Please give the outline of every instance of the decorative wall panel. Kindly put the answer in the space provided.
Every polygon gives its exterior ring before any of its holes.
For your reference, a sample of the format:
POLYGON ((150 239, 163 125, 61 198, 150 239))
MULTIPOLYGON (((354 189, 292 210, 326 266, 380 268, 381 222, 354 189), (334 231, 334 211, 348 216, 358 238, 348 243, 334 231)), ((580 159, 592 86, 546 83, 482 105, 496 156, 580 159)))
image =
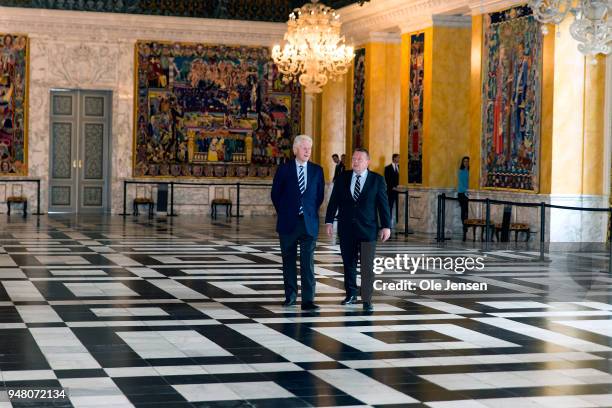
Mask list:
POLYGON ((85 97, 84 106, 85 116, 104 117, 104 97, 85 97))
POLYGON ((72 96, 53 95, 53 100, 52 107, 54 115, 64 115, 69 116, 73 114, 72 107, 72 96))
POLYGON ((84 125, 84 164, 85 162, 84 175, 84 179, 95 179, 99 180, 103 179, 103 175, 104 135, 104 124, 93 124, 89 123, 84 125))
POLYGON ((409 100, 408 139, 408 183, 422 183, 422 163, 423 141, 423 108, 424 86, 424 61, 425 33, 411 35, 409 100))
POLYGON ((53 124, 52 137, 53 137, 52 150, 52 178, 71 179, 71 165, 72 127, 72 123, 56 123, 53 124))
POLYGON ((84 187, 83 192, 83 206, 93 206, 98 207, 102 206, 103 191, 102 187, 84 187))
POLYGON ((2 42, 0 46, 0 176, 13 175, 21 176, 28 174, 27 159, 27 137, 28 79, 28 39, 25 35, 1 34, 2 42))
POLYGON ((290 157, 293 136, 300 132, 301 91, 298 85, 283 83, 266 47, 227 46, 186 43, 141 42, 136 43, 137 57, 137 89, 136 102, 134 176, 171 176, 215 177, 272 176, 276 166, 290 157))
POLYGON ((539 25, 532 15, 530 7, 524 6, 486 15, 484 23, 482 122, 482 152, 481 183, 483 187, 538 191, 539 146, 540 140, 541 73, 543 40, 539 25))
POLYGON ((355 51, 353 85, 353 98, 352 121, 352 148, 363 147, 365 140, 365 91, 366 71, 365 48, 362 48, 355 51))
POLYGON ((69 186, 52 186, 51 201, 52 205, 57 206, 69 206, 71 203, 71 194, 69 186))

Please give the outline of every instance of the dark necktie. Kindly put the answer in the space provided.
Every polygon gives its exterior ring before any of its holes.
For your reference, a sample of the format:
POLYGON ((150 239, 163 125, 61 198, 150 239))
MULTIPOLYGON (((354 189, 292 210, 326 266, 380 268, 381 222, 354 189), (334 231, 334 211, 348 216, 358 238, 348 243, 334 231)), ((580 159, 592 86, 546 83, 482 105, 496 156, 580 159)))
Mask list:
POLYGON ((357 201, 359 197, 360 193, 360 175, 356 175, 356 179, 354 188, 353 197, 355 201, 357 201))
MULTIPOLYGON (((300 164, 299 169, 298 182, 299 188, 301 195, 303 195, 305 190, 304 168, 301 164, 300 164)), ((303 207, 301 203, 301 197, 300 200, 299 215, 303 215, 303 207)))

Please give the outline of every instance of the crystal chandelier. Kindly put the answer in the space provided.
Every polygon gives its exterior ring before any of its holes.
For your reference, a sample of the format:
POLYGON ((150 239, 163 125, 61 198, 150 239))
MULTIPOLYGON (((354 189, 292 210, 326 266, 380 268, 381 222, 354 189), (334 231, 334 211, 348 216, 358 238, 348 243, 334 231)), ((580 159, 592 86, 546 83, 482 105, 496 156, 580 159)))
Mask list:
POLYGON ((331 8, 320 3, 316 0, 311 0, 312 3, 308 3, 292 12, 287 23, 288 27, 284 37, 285 44, 282 50, 279 45, 275 45, 272 50, 272 58, 283 75, 286 83, 299 76, 299 81, 305 88, 305 93, 320 93, 329 79, 333 80, 337 79, 348 71, 349 65, 354 57, 354 50, 352 46, 346 46, 344 37, 340 35, 341 24, 339 20, 339 15, 331 8))
MULTIPOLYGON (((612 11, 612 0, 529 0, 529 5, 534 13, 534 17, 542 23, 559 25, 570 12, 575 17, 569 30, 572 37, 579 42, 578 50, 586 56, 590 56, 594 64, 596 54, 609 54, 612 49, 612 22, 609 18, 612 11)), ((547 27, 543 24, 542 33, 547 34, 547 27)))

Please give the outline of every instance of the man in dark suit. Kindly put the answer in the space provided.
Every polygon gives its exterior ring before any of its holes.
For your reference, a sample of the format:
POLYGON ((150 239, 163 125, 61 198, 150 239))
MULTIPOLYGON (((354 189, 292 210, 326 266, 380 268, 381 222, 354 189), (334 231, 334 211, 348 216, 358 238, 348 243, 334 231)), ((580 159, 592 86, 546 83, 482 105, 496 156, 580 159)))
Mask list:
POLYGON ((395 153, 392 157, 392 163, 386 166, 384 171, 385 179, 387 187, 387 195, 391 214, 393 214, 393 209, 397 202, 398 197, 398 193, 395 189, 399 184, 399 154, 395 153))
POLYGON ((317 310, 318 306, 314 302, 316 280, 314 276, 314 252, 319 225, 318 211, 324 196, 324 186, 323 171, 320 166, 309 162, 313 143, 311 137, 304 135, 299 135, 294 139, 293 150, 296 158, 280 166, 275 174, 271 194, 271 198, 277 213, 277 231, 279 235, 283 264, 283 274, 285 294, 284 306, 291 306, 296 304, 298 290, 296 269, 297 247, 299 242, 300 248, 301 305, 302 310, 317 310))
POLYGON ((335 182, 337 178, 344 170, 344 163, 340 161, 338 154, 332 154, 332 159, 335 164, 335 165, 333 180, 331 181, 335 182))
POLYGON ((386 184, 382 176, 374 172, 368 171, 370 160, 368 150, 358 147, 353 154, 352 161, 352 171, 345 171, 339 176, 334 185, 327 209, 325 221, 328 236, 332 235, 334 217, 338 211, 338 232, 344 268, 344 276, 346 296, 341 304, 353 304, 357 302, 356 270, 358 257, 360 254, 361 272, 361 296, 363 303, 363 309, 369 313, 374 309, 371 302, 374 276, 373 264, 376 247, 377 234, 379 230, 378 219, 382 228, 379 235, 382 242, 386 241, 390 236, 390 213, 388 204, 386 184))

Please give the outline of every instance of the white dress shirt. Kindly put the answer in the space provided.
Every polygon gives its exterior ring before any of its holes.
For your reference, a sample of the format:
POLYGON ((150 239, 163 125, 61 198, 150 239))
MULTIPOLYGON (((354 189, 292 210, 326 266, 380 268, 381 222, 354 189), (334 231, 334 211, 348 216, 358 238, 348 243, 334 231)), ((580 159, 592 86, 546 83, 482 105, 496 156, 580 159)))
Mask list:
POLYGON ((304 182, 304 190, 306 190, 307 186, 307 166, 308 162, 306 162, 302 164, 296 159, 295 161, 296 165, 296 171, 298 182, 299 184, 299 175, 300 173, 299 166, 303 166, 304 182))
MULTIPOLYGON (((363 192, 363 188, 365 183, 366 177, 367 179, 368 170, 366 169, 360 176, 360 192, 363 192)), ((353 196, 356 179, 356 174, 353 170, 352 175, 350 187, 351 196, 353 196)), ((326 223, 326 225, 333 225, 330 223, 326 223)))
MULTIPOLYGON (((360 192, 362 192, 365 184, 365 180, 366 180, 368 174, 368 170, 366 169, 360 176, 360 192)), ((354 196, 354 190, 357 177, 356 178, 357 174, 354 170, 352 174, 350 189, 351 195, 352 196, 354 196)))

